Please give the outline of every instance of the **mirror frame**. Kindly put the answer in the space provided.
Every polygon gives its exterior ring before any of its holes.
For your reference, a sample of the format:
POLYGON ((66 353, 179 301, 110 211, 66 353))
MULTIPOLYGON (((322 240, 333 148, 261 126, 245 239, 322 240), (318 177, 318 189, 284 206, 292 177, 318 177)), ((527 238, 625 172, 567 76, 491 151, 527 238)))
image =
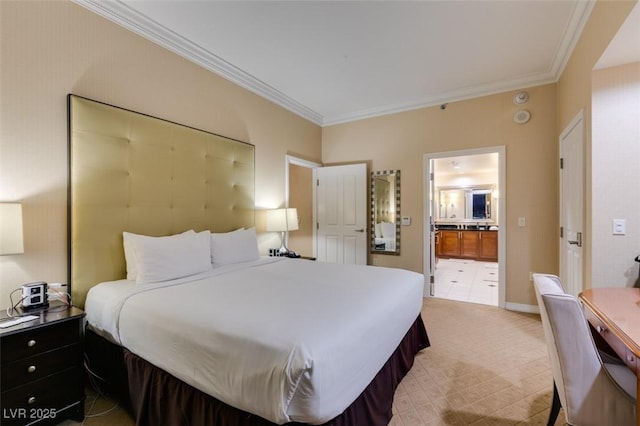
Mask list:
POLYGON ((401 214, 400 216, 401 197, 400 170, 385 170, 381 171, 375 171, 371 172, 371 218, 370 223, 371 227, 370 236, 370 253, 375 254, 400 255, 401 214), (395 176, 395 181, 393 187, 395 204, 395 250, 382 250, 376 249, 375 237, 376 215, 376 179, 386 176, 395 176))

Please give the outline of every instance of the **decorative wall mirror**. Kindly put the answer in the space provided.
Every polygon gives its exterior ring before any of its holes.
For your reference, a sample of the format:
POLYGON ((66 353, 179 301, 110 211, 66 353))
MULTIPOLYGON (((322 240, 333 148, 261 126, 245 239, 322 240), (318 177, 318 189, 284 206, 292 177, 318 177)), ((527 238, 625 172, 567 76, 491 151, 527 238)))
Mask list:
POLYGON ((385 171, 371 172, 371 253, 398 255, 400 254, 400 225, 401 221, 400 212, 400 170, 389 170, 385 171))

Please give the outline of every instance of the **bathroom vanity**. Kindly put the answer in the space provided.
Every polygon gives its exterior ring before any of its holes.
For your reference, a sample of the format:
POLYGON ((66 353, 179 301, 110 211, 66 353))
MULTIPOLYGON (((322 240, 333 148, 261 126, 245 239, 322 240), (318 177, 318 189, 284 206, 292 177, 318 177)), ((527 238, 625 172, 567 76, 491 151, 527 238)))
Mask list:
POLYGON ((460 229, 439 229, 436 231, 435 246, 436 257, 443 258, 454 258, 471 259, 485 261, 498 261, 498 231, 494 230, 460 229))

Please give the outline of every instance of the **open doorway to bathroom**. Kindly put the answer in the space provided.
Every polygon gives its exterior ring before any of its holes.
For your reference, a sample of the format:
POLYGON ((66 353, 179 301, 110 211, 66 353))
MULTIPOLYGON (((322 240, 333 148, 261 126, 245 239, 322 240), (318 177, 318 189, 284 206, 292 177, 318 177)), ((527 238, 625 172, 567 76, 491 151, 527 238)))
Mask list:
POLYGON ((503 307, 505 303, 504 283, 505 279, 504 256, 505 235, 504 146, 479 149, 425 154, 425 224, 424 247, 425 293, 430 296, 503 307))

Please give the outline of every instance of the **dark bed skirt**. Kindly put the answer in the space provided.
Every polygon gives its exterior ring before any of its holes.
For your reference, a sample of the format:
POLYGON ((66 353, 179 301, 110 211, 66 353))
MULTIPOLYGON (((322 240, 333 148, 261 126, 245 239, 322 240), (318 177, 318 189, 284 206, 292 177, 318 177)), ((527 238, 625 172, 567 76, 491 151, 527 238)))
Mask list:
MULTIPOLYGON (((100 337, 88 331, 87 348, 91 363, 101 372, 110 377, 111 390, 122 396, 122 403, 129 405, 138 425, 207 425, 252 426, 272 425, 274 424, 260 417, 234 408, 192 387, 127 350, 111 344, 100 337), (109 359, 90 359, 106 355, 109 359), (115 363, 122 365, 118 368, 114 367, 115 363), (112 347, 107 351, 105 344, 112 347), (127 383, 122 382, 128 377, 127 383)), ((430 345, 422 317, 418 317, 392 355, 361 395, 340 415, 325 424, 333 426, 368 425, 377 426, 387 425, 391 419, 394 393, 399 383, 413 365, 415 354, 430 345)), ((293 426, 299 423, 288 423, 293 426)))

